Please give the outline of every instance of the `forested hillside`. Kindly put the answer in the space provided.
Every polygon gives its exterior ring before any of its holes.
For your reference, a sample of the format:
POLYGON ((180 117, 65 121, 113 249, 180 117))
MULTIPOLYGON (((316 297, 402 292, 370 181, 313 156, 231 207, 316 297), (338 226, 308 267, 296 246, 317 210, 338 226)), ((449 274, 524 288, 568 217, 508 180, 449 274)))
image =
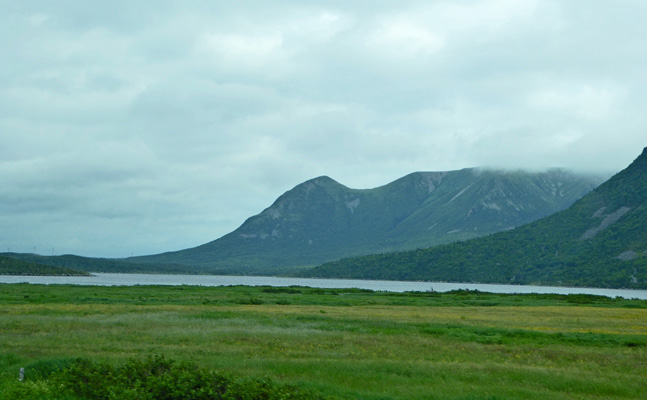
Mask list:
POLYGON ((55 267, 73 270, 95 272, 130 273, 188 273, 193 272, 185 266, 160 264, 156 265, 127 262, 121 259, 96 258, 71 255, 45 256, 36 254, 26 253, 16 253, 8 252, 6 253, 0 253, 0 258, 11 260, 23 261, 27 264, 55 267))
POLYGON ((73 275, 87 275, 89 273, 64 267, 58 267, 29 262, 13 258, 0 256, 0 275, 67 275, 65 276, 73 275))

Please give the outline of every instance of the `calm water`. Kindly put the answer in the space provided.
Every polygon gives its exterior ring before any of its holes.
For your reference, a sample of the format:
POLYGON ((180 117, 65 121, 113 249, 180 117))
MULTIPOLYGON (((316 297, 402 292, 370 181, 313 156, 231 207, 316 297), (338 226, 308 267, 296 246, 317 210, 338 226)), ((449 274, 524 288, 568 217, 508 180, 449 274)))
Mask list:
POLYGON ((91 277, 14 276, 0 275, 0 283, 64 284, 111 286, 155 285, 185 285, 218 286, 240 285, 255 286, 303 286, 323 288, 356 288, 395 292, 414 291, 435 291, 442 292, 459 289, 466 289, 497 293, 546 293, 569 294, 591 294, 617 297, 647 299, 647 290, 632 290, 533 286, 478 284, 395 281, 294 278, 241 276, 185 275, 131 274, 100 273, 96 273, 91 277))

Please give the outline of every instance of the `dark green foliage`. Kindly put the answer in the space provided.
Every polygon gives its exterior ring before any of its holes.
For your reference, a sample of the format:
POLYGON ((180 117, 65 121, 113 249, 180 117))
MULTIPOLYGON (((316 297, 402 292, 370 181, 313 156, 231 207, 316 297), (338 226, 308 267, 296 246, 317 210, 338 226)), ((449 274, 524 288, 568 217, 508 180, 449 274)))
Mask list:
POLYGON ((406 252, 374 255, 331 262, 301 274, 305 276, 349 278, 529 284, 629 288, 647 288, 647 148, 634 163, 564 211, 516 229, 469 241, 406 252))
POLYGON ((56 267, 48 265, 39 264, 35 262, 26 261, 4 256, 0 256, 0 274, 7 275, 67 275, 65 276, 74 275, 89 275, 85 272, 64 267, 56 267))
MULTIPOLYGON (((53 273, 56 275, 86 275, 87 273, 81 271, 98 272, 112 272, 117 273, 121 272, 140 273, 191 273, 200 272, 193 269, 189 269, 185 266, 161 264, 153 266, 149 264, 139 264, 118 259, 92 258, 73 255, 49 256, 44 256, 35 254, 19 253, 0 253, 0 259, 19 260, 34 264, 38 263, 41 267, 46 266, 62 267, 64 269, 57 269, 49 268, 53 271, 72 271, 69 273, 53 273)), ((52 275, 48 273, 43 275, 52 275)))
POLYGON ((58 359, 40 360, 26 366, 24 372, 24 378, 27 380, 40 380, 49 378, 53 374, 68 368, 75 363, 75 359, 67 358, 58 359))
POLYGON ((220 400, 233 400, 324 399, 323 396, 292 386, 278 384, 268 379, 237 378, 200 368, 194 363, 177 363, 162 356, 157 356, 144 359, 133 359, 120 366, 93 362, 87 359, 78 359, 65 369, 54 372, 47 377, 53 386, 79 399, 106 400, 220 400))
POLYGON ((94 363, 86 359, 79 359, 73 365, 57 374, 54 378, 55 382, 66 390, 83 399, 107 400, 113 399, 170 400, 176 399, 197 400, 222 399, 227 387, 230 383, 230 379, 224 376, 200 369, 196 365, 188 363, 178 364, 159 356, 142 360, 134 359, 122 366, 114 367, 108 364, 94 363))

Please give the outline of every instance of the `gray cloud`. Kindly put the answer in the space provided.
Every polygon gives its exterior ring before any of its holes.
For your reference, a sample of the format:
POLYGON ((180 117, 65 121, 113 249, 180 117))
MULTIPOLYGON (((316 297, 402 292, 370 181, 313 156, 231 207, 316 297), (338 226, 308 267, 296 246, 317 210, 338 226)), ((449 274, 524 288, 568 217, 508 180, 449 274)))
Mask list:
POLYGON ((556 167, 606 173, 622 170, 645 147, 645 121, 646 11, 639 0, 608 3, 520 0, 305 2, 120 1, 103 4, 80 1, 0 2, 0 181, 0 246, 14 250, 106 256, 125 256, 186 248, 210 241, 232 230, 296 184, 325 173, 350 187, 366 188, 381 185, 415 170, 446 170, 474 166, 538 169, 556 167))

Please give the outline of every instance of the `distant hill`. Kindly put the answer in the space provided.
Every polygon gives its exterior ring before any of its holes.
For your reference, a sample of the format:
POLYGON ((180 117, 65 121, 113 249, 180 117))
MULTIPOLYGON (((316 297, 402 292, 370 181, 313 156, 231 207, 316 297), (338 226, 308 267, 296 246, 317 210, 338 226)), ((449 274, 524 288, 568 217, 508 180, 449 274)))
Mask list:
POLYGON ((632 164, 564 211, 516 229, 468 241, 421 250, 346 259, 325 264, 307 272, 307 276, 347 278, 411 280, 560 285, 647 289, 647 147, 632 164))
POLYGON ((419 248, 468 239, 516 227, 564 209, 598 185, 602 180, 554 169, 545 173, 509 172, 470 168, 447 172, 421 172, 413 173, 381 187, 364 190, 352 189, 324 176, 304 182, 281 196, 268 208, 244 222, 238 229, 214 241, 191 249, 127 259, 140 264, 170 264, 191 266, 194 271, 237 274, 245 273, 268 274, 277 273, 293 267, 318 265, 324 262, 352 256, 419 248))
POLYGON ((86 272, 68 268, 51 266, 25 261, 13 258, 0 256, 0 275, 44 275, 67 276, 85 276, 90 275, 86 272))
POLYGON ((190 273, 191 271, 185 266, 161 264, 156 265, 127 262, 122 259, 115 259, 84 257, 75 255, 46 256, 29 253, 17 253, 8 252, 4 253, 0 253, 0 259, 20 260, 30 264, 37 264, 43 266, 47 266, 58 267, 62 270, 73 270, 91 272, 138 273, 190 273))

